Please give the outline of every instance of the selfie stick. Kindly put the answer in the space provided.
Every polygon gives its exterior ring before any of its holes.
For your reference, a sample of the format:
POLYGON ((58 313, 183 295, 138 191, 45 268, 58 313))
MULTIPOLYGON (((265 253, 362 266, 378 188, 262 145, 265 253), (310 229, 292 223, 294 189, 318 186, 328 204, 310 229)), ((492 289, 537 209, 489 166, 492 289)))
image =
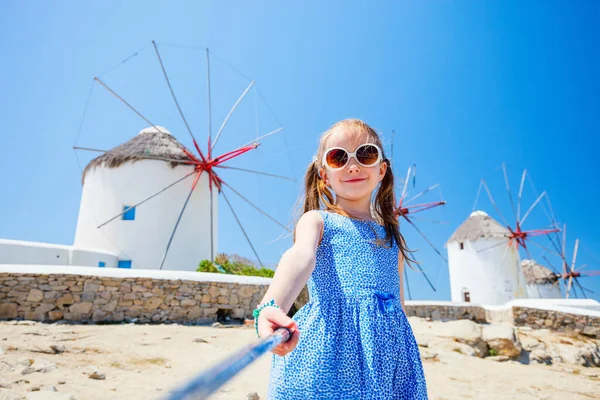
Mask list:
POLYGON ((187 384, 170 393, 166 400, 178 400, 205 399, 242 370, 254 361, 280 344, 288 341, 292 336, 290 331, 286 328, 279 328, 271 335, 254 345, 248 347, 231 356, 215 366, 205 371, 194 378, 187 384))

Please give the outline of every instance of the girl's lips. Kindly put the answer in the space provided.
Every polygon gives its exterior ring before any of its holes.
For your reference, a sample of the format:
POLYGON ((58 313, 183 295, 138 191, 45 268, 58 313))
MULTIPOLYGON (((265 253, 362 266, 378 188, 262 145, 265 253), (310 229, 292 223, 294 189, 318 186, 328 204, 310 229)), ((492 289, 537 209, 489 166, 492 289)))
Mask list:
POLYGON ((349 183, 353 183, 360 182, 365 180, 365 178, 355 178, 357 179, 352 179, 344 181, 344 182, 349 183))

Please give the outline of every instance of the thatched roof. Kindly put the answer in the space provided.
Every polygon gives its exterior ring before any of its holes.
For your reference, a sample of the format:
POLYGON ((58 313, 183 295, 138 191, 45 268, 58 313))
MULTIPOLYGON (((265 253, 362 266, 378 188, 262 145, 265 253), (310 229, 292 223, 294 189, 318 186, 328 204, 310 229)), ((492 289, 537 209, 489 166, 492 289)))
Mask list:
POLYGON ((510 231, 501 225, 486 213, 482 211, 474 211, 469 217, 453 234, 448 241, 447 244, 451 242, 473 241, 482 238, 506 238, 510 235, 510 231))
MULTIPOLYGON (((142 130, 139 134, 130 140, 93 159, 85 168, 83 172, 82 181, 85 181, 86 174, 93 168, 99 167, 116 168, 127 162, 133 162, 154 157, 167 158, 173 160, 190 161, 189 157, 183 151, 184 146, 180 143, 163 127, 157 126, 158 130, 154 127, 150 127, 142 130)), ((169 162, 172 167, 183 164, 175 161, 169 162)))
POLYGON ((535 260, 523 260, 521 264, 526 280, 527 284, 536 284, 538 285, 553 284, 557 281, 558 277, 552 271, 547 268, 536 263, 535 260))

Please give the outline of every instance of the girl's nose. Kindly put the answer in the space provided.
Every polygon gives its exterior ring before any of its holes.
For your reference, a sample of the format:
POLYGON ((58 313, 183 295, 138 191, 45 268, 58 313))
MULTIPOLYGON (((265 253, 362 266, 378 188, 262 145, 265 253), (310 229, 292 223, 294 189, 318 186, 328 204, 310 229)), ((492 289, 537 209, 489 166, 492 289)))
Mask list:
POLYGON ((349 173, 355 173, 359 171, 359 169, 357 161, 356 161, 353 156, 349 161, 349 165, 348 170, 349 173))

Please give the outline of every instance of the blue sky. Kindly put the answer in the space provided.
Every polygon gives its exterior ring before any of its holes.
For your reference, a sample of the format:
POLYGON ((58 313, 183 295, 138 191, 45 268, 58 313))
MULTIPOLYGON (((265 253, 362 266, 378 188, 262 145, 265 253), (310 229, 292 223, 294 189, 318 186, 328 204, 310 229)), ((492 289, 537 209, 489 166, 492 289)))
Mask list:
MULTIPOLYGON (((169 44, 212 49, 213 132, 252 78, 257 82, 224 132, 215 151, 225 151, 280 126, 285 126, 285 135, 273 136, 255 153, 231 165, 301 177, 314 152, 317 136, 335 121, 349 117, 360 117, 382 132, 389 149, 391 131, 395 129, 394 166, 399 179, 414 162, 418 167, 414 193, 439 182, 448 205, 420 216, 448 224, 418 221, 418 225, 439 248, 472 210, 480 178, 485 178, 505 217, 512 215, 500 166, 506 162, 513 193, 517 192, 522 169, 527 168, 538 191, 547 190, 559 223, 567 222, 569 255, 577 237, 582 241, 579 260, 600 271, 600 217, 597 212, 599 108, 600 30, 595 21, 600 5, 588 1, 388 2, 319 2, 312 1, 286 5, 276 2, 73 2, 69 1, 33 2, 4 1, 0 3, 0 45, 3 61, 0 65, 0 113, 3 129, 0 151, 0 238, 72 244, 81 192, 79 167, 72 145, 108 148, 126 141, 146 125, 99 86, 95 84, 86 115, 81 122, 93 77, 98 75, 157 124, 167 126, 186 146, 192 146, 163 79, 150 41, 156 40, 183 108, 200 143, 205 143, 207 133, 204 52, 165 45, 169 44), (120 62, 137 51, 141 52, 124 64, 120 62)), ((290 222, 290 211, 300 191, 301 182, 286 184, 227 170, 221 175, 239 191, 284 222, 290 222)), ((439 290, 434 294, 417 273, 410 274, 414 299, 449 299, 446 265, 408 225, 401 229, 439 290)), ((274 264, 290 242, 288 238, 275 241, 281 231, 238 200, 234 203, 264 262, 274 264)), ((249 248, 222 200, 220 204, 220 250, 252 256, 249 248)), ((543 228, 549 224, 540 206, 529 217, 524 228, 543 228)), ((600 299, 600 278, 587 278, 583 283, 600 299)), ((537 196, 527 184, 522 205, 527 208, 537 196)), ((499 219, 483 194, 477 205, 499 219)), ((439 200, 439 191, 422 197, 425 202, 439 200)), ((79 152, 79 162, 85 164, 91 155, 79 152)))

